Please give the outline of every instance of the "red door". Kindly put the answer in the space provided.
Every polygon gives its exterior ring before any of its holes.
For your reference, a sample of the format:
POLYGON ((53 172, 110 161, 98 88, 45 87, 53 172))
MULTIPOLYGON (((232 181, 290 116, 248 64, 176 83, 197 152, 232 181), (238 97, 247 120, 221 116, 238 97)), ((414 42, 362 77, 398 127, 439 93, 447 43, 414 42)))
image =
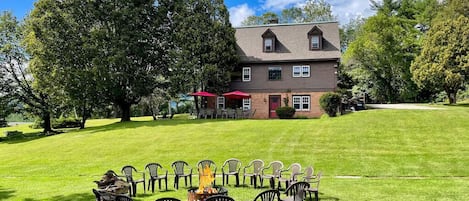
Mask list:
POLYGON ((271 95, 273 96, 269 96, 269 118, 277 118, 276 109, 281 106, 280 105, 281 101, 280 103, 281 96, 277 95, 271 95))

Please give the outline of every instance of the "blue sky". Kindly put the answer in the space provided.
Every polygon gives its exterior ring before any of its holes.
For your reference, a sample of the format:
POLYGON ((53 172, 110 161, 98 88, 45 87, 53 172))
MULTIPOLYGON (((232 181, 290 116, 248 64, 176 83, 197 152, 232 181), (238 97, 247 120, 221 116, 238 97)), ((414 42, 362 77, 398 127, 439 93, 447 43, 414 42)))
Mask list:
MULTIPOLYGON (((233 25, 237 26, 247 17, 251 15, 258 15, 268 11, 278 12, 285 8, 296 6, 301 6, 307 0, 225 0, 225 3, 230 12, 230 19, 233 25)), ((332 7, 333 14, 337 16, 339 23, 346 24, 352 18, 359 16, 367 17, 373 14, 369 5, 369 0, 326 0, 332 7)), ((0 0, 0 11, 4 11, 6 10, 11 11, 21 20, 33 7, 33 5, 36 0, 0 0)))

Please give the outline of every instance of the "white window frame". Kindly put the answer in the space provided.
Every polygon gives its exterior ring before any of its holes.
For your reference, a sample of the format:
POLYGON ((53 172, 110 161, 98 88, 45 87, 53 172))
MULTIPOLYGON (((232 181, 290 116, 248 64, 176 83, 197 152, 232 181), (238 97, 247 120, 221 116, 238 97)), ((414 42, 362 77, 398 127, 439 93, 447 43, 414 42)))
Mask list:
POLYGON ((251 110, 251 100, 250 98, 248 99, 242 99, 243 101, 243 107, 242 107, 244 111, 249 110, 251 110))
POLYGON ((311 69, 309 65, 304 65, 300 66, 293 66, 292 69, 292 76, 295 77, 310 77, 311 72, 310 74, 311 69), (295 68, 297 73, 295 76, 295 68))
POLYGON ((243 82, 247 82, 251 81, 251 67, 243 67, 242 70, 242 80, 243 82), (247 78, 244 77, 247 75, 247 78))
POLYGON ((226 109, 225 108, 225 97, 223 96, 218 96, 217 99, 217 109, 226 109), (222 107, 220 108, 220 104, 222 107))
POLYGON ((312 35, 311 38, 311 49, 320 49, 320 36, 318 35, 312 35), (317 39, 316 41, 314 40, 317 39))
POLYGON ((294 107, 296 111, 310 111, 311 107, 311 97, 308 95, 293 95, 292 97, 293 107, 294 107), (298 104, 299 107, 297 108, 296 109, 295 104, 298 104), (303 106, 306 105, 306 107, 303 106))
POLYGON ((264 41, 264 51, 267 52, 272 52, 273 50, 274 44, 273 46, 274 40, 273 38, 265 38, 264 41), (269 46, 267 45, 267 41, 271 42, 270 43, 269 46), (270 47, 268 50, 267 47, 270 47))

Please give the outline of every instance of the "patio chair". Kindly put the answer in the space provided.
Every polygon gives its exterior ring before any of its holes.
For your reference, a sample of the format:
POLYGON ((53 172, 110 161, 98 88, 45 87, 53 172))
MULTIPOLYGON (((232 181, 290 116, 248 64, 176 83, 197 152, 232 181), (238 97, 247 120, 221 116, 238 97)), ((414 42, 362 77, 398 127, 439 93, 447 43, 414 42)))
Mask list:
POLYGON ((204 200, 207 201, 235 201, 234 199, 228 196, 224 195, 213 195, 215 196, 211 196, 204 200))
POLYGON ((310 184, 306 182, 296 182, 289 186, 285 191, 285 193, 288 197, 283 200, 286 201, 301 201, 305 199, 306 197, 306 192, 307 190, 310 186, 310 184))
POLYGON ((242 109, 238 109, 234 110, 236 111, 236 118, 239 119, 243 119, 244 117, 244 113, 242 109))
POLYGON ((197 116, 198 119, 201 119, 202 117, 206 118, 206 110, 203 108, 199 108, 199 112, 197 116))
POLYGON ((316 178, 314 174, 314 168, 311 166, 307 166, 309 167, 306 167, 303 178, 303 181, 308 182, 309 182, 316 178))
POLYGON ((185 181, 185 185, 187 188, 187 177, 189 177, 190 181, 190 187, 192 187, 192 169, 188 164, 187 162, 183 161, 174 161, 171 166, 174 171, 175 176, 174 181, 174 188, 177 189, 178 189, 179 185, 179 178, 184 177, 185 181), (189 169, 189 171, 186 171, 186 169, 189 169))
POLYGON ((222 167, 222 184, 225 185, 225 177, 226 179, 226 184, 230 183, 229 182, 228 177, 229 179, 229 175, 231 175, 235 176, 236 182, 236 186, 239 186, 239 174, 241 167, 242 164, 240 160, 238 159, 232 158, 225 161, 222 167))
POLYGON ((217 168, 215 163, 211 160, 202 160, 197 163, 197 164, 199 175, 199 180, 200 182, 200 177, 202 173, 203 175, 203 169, 206 167, 210 168, 210 169, 212 172, 214 180, 213 183, 214 187, 216 183, 215 177, 216 179, 216 172, 217 168))
POLYGON ((226 110, 225 116, 226 118, 230 118, 234 119, 236 116, 236 111, 234 109, 230 109, 230 108, 226 110))
POLYGON ((254 186, 254 188, 257 188, 257 177, 259 177, 261 173, 261 171, 264 165, 264 163, 262 160, 258 159, 251 161, 248 165, 244 167, 243 172, 243 187, 245 184, 245 178, 248 177, 250 178, 250 184, 254 186))
POLYGON ((223 118, 224 112, 224 110, 220 108, 221 109, 217 109, 215 112, 215 118, 223 118))
POLYGON ((161 191, 161 180, 164 180, 165 182, 166 192, 167 190, 168 174, 168 170, 164 169, 159 163, 150 163, 145 166, 145 170, 148 170, 149 174, 148 185, 148 191, 151 183, 152 193, 154 193, 154 189, 155 181, 158 180, 159 188, 161 191), (164 173, 160 174, 159 174, 158 170, 160 170, 164 173))
POLYGON ((322 172, 318 172, 318 173, 315 180, 311 181, 308 182, 310 183, 314 183, 316 184, 315 187, 312 187, 312 186, 305 190, 309 193, 310 199, 312 199, 312 195, 310 194, 314 193, 315 195, 315 200, 318 201, 319 199, 318 193, 320 180, 322 175, 322 172))
POLYGON ((290 184, 297 181, 297 177, 302 174, 301 171, 301 165, 298 163, 293 163, 290 167, 284 170, 280 171, 280 175, 278 179, 278 187, 279 191, 281 187, 281 182, 285 182, 285 188, 288 188, 289 184, 290 184))
POLYGON ((144 194, 146 194, 145 183, 145 173, 143 172, 139 172, 135 167, 128 165, 126 166, 124 166, 121 171, 125 176, 128 183, 131 184, 131 191, 129 191, 130 196, 133 197, 131 196, 135 197, 136 196, 137 188, 137 184, 142 182, 144 190, 144 194), (143 178, 138 180, 135 180, 133 176, 133 173, 141 173, 143 178))
POLYGON ((280 177, 280 173, 282 170, 284 166, 282 162, 280 161, 274 161, 270 163, 269 164, 269 165, 263 168, 262 167, 260 178, 260 186, 263 187, 263 183, 264 179, 268 179, 270 184, 270 186, 273 190, 275 187, 275 179, 280 177), (269 172, 270 169, 271 174, 267 173, 269 172))
POLYGON ((280 193, 279 191, 275 189, 270 189, 272 190, 267 190, 260 193, 255 197, 254 201, 281 201, 280 197, 280 193))
POLYGON ((115 197, 115 201, 133 201, 133 199, 125 195, 118 195, 115 197))
POLYGON ((205 119, 207 119, 207 115, 208 117, 209 115, 212 120, 214 116, 214 109, 210 108, 206 108, 208 109, 205 109, 205 119))
POLYGON ((172 198, 167 197, 163 198, 159 198, 154 201, 182 201, 176 198, 172 198))

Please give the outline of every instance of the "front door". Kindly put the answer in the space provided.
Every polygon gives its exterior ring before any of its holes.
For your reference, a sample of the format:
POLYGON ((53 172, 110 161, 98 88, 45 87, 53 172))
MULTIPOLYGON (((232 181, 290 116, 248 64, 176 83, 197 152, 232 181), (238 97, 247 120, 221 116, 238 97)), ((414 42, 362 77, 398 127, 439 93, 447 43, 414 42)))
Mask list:
POLYGON ((277 118, 276 109, 281 106, 280 105, 281 101, 280 102, 281 96, 279 95, 273 95, 269 96, 269 118, 277 118))

